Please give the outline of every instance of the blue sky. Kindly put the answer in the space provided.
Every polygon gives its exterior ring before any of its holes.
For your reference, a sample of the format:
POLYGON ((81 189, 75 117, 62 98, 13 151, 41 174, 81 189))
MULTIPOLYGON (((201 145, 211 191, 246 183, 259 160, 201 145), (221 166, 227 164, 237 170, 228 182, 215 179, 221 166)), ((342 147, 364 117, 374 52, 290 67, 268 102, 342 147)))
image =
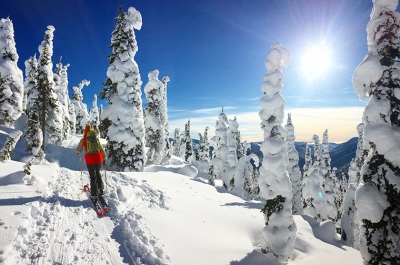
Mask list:
POLYGON ((213 0, 194 1, 178 0, 104 1, 80 0, 1 0, 0 18, 9 17, 13 21, 20 68, 24 70, 23 62, 38 51, 38 46, 42 41, 47 25, 53 25, 55 29, 53 64, 57 63, 60 55, 64 64, 69 63, 68 73, 70 89, 84 79, 90 80, 91 84, 83 89, 84 101, 91 107, 94 94, 101 90, 109 63, 106 58, 111 52, 109 44, 120 4, 125 12, 132 5, 142 14, 143 22, 141 30, 135 32, 139 50, 136 57, 144 87, 148 80, 147 73, 157 68, 160 72, 160 79, 167 74, 171 80, 168 85, 168 107, 171 133, 177 127, 183 129, 186 121, 191 118, 192 133, 194 137, 208 125, 212 136, 217 117, 223 105, 228 118, 237 117, 243 139, 253 141, 262 140, 263 135, 259 125, 260 121, 257 113, 260 109, 258 102, 262 95, 260 88, 266 71, 264 64, 272 43, 279 41, 291 54, 291 62, 288 68, 283 70, 285 81, 282 93, 286 101, 286 111, 292 113, 297 141, 311 141, 313 133, 321 137, 324 131, 328 129, 331 141, 341 142, 357 135, 356 128, 362 117, 362 112, 368 100, 360 101, 353 90, 351 80, 352 74, 367 52, 366 29, 372 7, 372 1, 360 0, 213 0), (305 54, 319 46, 329 53, 329 68, 322 73, 310 75, 305 63, 305 54))

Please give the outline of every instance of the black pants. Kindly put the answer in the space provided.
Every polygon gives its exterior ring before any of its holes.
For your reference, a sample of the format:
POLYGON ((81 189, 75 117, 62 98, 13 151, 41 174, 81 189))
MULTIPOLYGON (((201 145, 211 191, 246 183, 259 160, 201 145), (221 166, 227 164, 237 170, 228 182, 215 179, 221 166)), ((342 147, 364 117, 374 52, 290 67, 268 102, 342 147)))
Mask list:
POLYGON ((90 183, 91 195, 93 196, 102 195, 104 186, 102 180, 100 173, 101 165, 101 163, 97 163, 99 164, 87 164, 88 171, 90 176, 90 183))

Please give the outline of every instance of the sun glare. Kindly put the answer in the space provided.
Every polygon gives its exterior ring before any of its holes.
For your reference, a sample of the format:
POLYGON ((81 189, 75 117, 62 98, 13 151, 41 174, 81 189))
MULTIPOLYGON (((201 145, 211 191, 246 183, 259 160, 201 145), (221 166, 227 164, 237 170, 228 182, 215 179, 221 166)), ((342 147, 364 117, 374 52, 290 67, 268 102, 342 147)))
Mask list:
POLYGON ((309 50, 306 53, 303 58, 303 72, 308 74, 309 75, 313 76, 317 76, 325 72, 329 69, 330 65, 330 56, 329 52, 326 48, 318 47, 314 47, 309 50))

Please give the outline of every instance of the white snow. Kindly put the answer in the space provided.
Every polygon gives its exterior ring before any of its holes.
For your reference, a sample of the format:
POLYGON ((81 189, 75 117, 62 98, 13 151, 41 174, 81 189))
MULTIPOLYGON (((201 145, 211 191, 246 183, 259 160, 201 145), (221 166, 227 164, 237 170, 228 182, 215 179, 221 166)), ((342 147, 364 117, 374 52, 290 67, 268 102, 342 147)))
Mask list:
MULTIPOLYGON (((80 138, 73 135, 69 140, 64 141, 62 146, 49 145, 49 152, 46 157, 50 162, 45 164, 32 166, 32 176, 23 177, 23 168, 27 159, 24 152, 25 144, 22 139, 18 142, 11 161, 0 164, 0 264, 134 264, 219 265, 223 264, 242 265, 280 264, 274 257, 260 253, 261 232, 264 226, 263 214, 259 211, 265 204, 261 201, 247 201, 226 192, 222 186, 222 180, 216 180, 216 187, 207 184, 207 179, 197 175, 197 169, 173 155, 170 165, 146 167, 145 172, 133 173, 107 172, 106 197, 112 210, 105 218, 98 218, 89 201, 81 191, 83 183, 88 183, 88 174, 85 164, 81 174, 79 158, 74 151, 80 138)), ((293 215, 297 228, 294 257, 286 264, 290 265, 351 264, 362 264, 360 253, 352 248, 341 246, 330 222, 319 223, 308 216, 293 215)), ((0 126, 0 145, 4 144, 9 135, 15 130, 0 126)))

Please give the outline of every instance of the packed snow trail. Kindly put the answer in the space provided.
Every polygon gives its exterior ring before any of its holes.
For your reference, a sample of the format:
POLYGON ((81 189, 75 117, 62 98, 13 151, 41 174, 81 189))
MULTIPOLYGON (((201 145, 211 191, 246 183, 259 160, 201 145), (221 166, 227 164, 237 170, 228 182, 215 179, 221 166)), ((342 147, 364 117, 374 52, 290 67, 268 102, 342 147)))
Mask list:
POLYGON ((142 198, 139 202, 149 201, 149 207, 165 207, 162 193, 153 190, 146 184, 138 185, 137 181, 122 174, 107 171, 108 183, 106 193, 111 211, 103 218, 98 218, 92 204, 82 191, 83 184, 89 181, 88 173, 84 170, 82 178, 80 172, 57 167, 56 173, 47 184, 48 189, 44 191, 39 191, 38 199, 28 203, 30 209, 27 214, 20 212, 20 219, 26 219, 25 225, 18 228, 18 232, 10 245, 2 254, 4 264, 142 264, 170 264, 168 257, 164 257, 164 253, 158 245, 157 241, 140 221, 140 216, 136 214, 123 192, 141 194, 142 198))

